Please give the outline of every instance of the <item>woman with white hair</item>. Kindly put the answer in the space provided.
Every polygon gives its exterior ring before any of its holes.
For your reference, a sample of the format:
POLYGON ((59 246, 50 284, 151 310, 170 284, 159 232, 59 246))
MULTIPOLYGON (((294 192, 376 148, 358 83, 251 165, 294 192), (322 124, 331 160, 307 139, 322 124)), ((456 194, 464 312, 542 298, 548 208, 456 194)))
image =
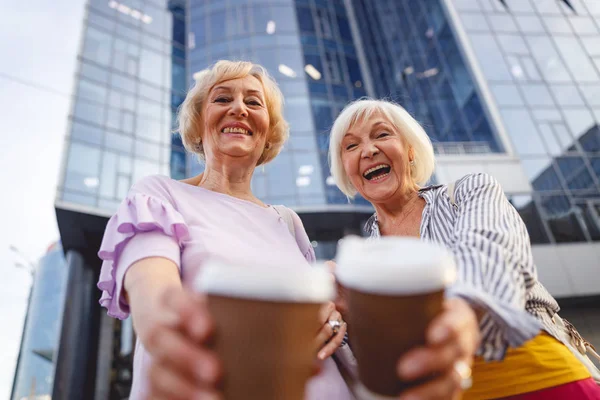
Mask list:
MULTIPOLYGON (((332 175, 339 189, 351 199, 358 193, 374 205, 375 213, 367 223, 366 229, 372 238, 389 235, 412 236, 444 245, 454 254, 458 268, 458 281, 447 292, 448 302, 459 302, 477 314, 482 339, 473 366, 473 387, 463 395, 463 399, 517 398, 522 399, 600 399, 600 391, 590 377, 590 373, 561 340, 562 335, 552 318, 559 310, 557 303, 538 281, 527 230, 520 216, 508 201, 499 184, 493 177, 482 173, 468 175, 449 185, 426 186, 434 171, 435 161, 433 147, 425 131, 401 106, 388 101, 364 99, 349 104, 337 118, 332 127, 329 152, 332 175), (488 362, 494 360, 504 360, 500 363, 488 362)), ((440 359, 432 356, 432 349, 424 349, 412 359, 411 377, 427 376, 440 370, 440 359)), ((399 369, 411 366, 405 361, 399 369)))

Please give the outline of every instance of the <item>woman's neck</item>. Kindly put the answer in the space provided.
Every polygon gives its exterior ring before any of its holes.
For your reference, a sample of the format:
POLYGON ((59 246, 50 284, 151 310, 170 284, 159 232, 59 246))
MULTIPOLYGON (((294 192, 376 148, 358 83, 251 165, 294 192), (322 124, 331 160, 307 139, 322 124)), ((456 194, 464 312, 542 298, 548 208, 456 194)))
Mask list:
POLYGON ((235 197, 252 201, 257 200, 251 190, 251 181, 253 173, 253 168, 233 168, 225 166, 221 167, 215 167, 207 165, 205 170, 198 178, 196 182, 197 185, 206 189, 225 194, 235 197))
POLYGON ((424 204, 424 200, 419 195, 418 190, 410 190, 409 192, 395 196, 389 201, 373 204, 376 211, 378 221, 380 225, 384 227, 389 226, 396 226, 410 220, 408 217, 416 211, 422 211, 424 204))

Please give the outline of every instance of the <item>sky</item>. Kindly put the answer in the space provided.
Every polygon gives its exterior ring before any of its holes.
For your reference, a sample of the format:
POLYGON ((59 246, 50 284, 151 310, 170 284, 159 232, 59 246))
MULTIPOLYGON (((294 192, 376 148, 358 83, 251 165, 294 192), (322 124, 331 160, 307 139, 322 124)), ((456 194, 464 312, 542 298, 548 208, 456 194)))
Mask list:
POLYGON ((45 252, 48 246, 59 238, 53 205, 55 196, 69 109, 84 13, 85 0, 30 0, 26 1, 0 0, 0 186, 2 190, 0 201, 2 228, 0 232, 0 353, 0 399, 9 399, 31 281, 29 273, 24 269, 17 268, 15 264, 35 263, 45 252), (8 248, 14 245, 22 255, 17 255, 8 248))

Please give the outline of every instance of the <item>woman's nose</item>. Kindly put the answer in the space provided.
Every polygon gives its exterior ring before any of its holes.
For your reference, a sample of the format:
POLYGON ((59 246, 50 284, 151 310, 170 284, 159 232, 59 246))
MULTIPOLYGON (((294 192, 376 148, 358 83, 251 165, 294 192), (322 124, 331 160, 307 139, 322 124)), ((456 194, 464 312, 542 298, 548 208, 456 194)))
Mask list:
POLYGON ((231 107, 229 113, 231 116, 246 117, 248 116, 248 111, 244 102, 240 100, 235 100, 231 103, 231 107))
POLYGON ((368 144, 363 148, 362 155, 363 158, 371 158, 375 156, 375 155, 379 153, 379 149, 374 145, 372 144, 368 144))

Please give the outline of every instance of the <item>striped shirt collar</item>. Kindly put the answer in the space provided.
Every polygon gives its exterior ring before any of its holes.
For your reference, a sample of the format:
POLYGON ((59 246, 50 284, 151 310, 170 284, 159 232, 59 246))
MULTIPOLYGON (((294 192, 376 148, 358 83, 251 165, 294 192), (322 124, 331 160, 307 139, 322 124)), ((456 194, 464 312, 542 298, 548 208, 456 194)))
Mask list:
MULTIPOLYGON (((369 237, 374 238, 381 237, 378 221, 377 215, 376 211, 367 221, 365 224, 365 231, 369 237)), ((440 184, 438 185, 432 185, 419 189, 418 193, 420 197, 424 199, 428 206, 433 200, 433 190, 444 186, 440 184)), ((426 208, 427 211, 427 205, 426 208)))

